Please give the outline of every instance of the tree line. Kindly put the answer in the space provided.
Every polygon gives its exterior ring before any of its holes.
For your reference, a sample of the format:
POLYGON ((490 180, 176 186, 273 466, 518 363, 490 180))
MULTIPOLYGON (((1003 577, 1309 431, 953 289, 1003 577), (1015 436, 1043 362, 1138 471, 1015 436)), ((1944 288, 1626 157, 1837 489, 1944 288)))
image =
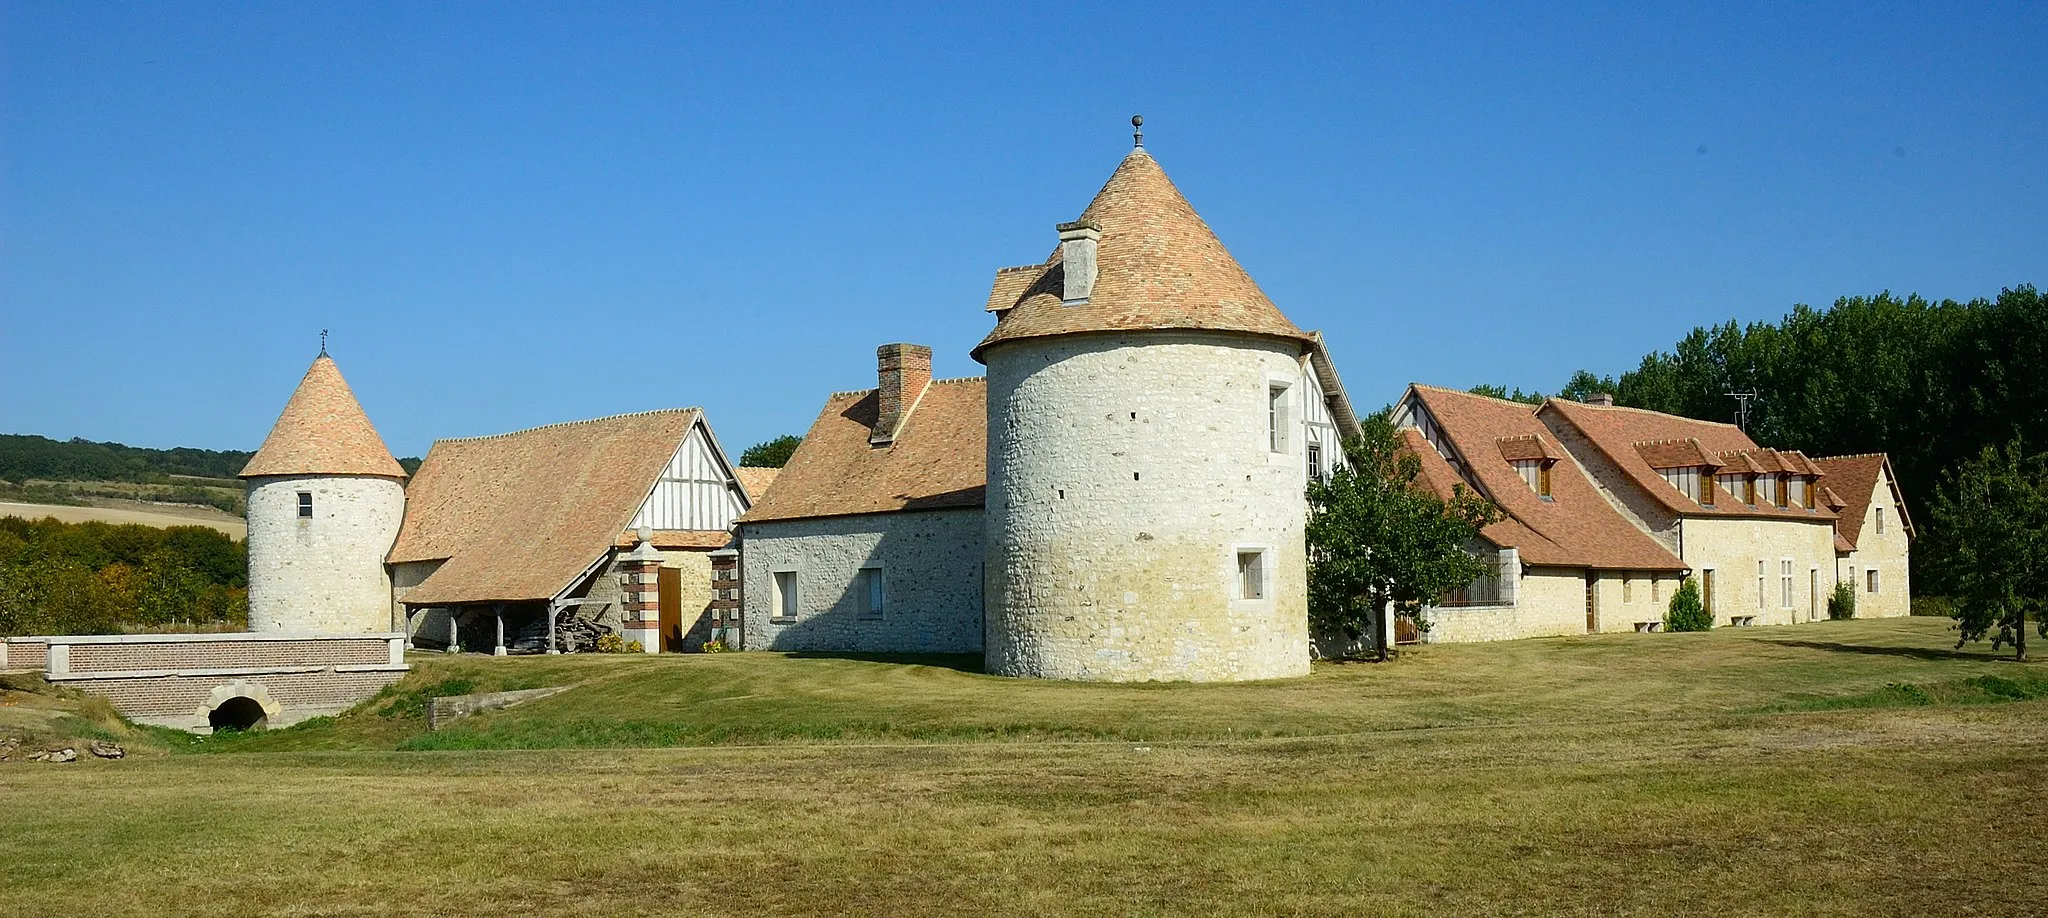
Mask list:
POLYGON ((247 623, 246 545, 212 528, 193 526, 160 528, 134 524, 76 523, 0 516, 0 635, 118 633, 136 628, 195 627, 245 628, 247 623))

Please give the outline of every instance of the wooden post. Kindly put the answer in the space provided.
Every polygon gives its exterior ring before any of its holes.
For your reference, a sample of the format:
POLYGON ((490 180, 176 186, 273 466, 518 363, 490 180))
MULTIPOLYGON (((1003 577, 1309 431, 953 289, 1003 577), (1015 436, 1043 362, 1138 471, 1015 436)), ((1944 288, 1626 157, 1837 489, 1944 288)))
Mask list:
POLYGON ((493 605, 496 621, 496 645, 494 651, 494 656, 506 656, 508 652, 505 642, 504 617, 504 603, 498 603, 493 605))
POLYGON ((412 625, 414 613, 414 609, 410 606, 404 606, 404 649, 410 650, 414 649, 413 640, 413 629, 412 625))
POLYGON ((560 653, 556 632, 556 622, 558 615, 558 606, 554 600, 550 600, 546 609, 547 621, 547 649, 546 653, 552 655, 560 653))

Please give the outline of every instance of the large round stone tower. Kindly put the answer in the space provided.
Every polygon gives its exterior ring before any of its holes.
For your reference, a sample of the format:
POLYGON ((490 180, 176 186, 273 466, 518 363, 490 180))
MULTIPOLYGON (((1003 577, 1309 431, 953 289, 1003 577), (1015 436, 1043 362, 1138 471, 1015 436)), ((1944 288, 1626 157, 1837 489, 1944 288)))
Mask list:
POLYGON ((1311 338, 1283 315, 1232 257, 1146 151, 1138 146, 1123 161, 1077 222, 1059 224, 1060 248, 1046 264, 999 272, 990 304, 999 322, 973 354, 987 365, 986 660, 991 673, 1095 681, 1231 681, 1302 675, 1308 671, 1302 399, 1308 396, 1303 359, 1311 338))
POLYGON ((332 360, 323 350, 304 377, 265 442, 241 473, 247 487, 250 629, 257 632, 359 633, 393 631, 391 583, 384 562, 398 532, 405 508, 405 473, 384 444, 332 360))

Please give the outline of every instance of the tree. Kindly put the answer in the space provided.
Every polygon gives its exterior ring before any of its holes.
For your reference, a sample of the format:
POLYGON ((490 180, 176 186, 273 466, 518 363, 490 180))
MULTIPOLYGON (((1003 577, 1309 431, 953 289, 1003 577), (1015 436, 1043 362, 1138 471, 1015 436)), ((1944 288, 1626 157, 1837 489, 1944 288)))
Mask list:
POLYGON ((1469 388, 1470 393, 1502 400, 1514 401, 1539 407, 1545 400, 1545 396, 1539 392, 1524 392, 1521 388, 1517 387, 1511 391, 1502 385, 1482 384, 1469 388))
POLYGON ((1852 583, 1845 581, 1838 581, 1826 604, 1830 620, 1846 620, 1854 618, 1855 606, 1855 591, 1852 583))
POLYGON ((2026 624, 2030 612, 2041 634, 2048 638, 2048 533, 2048 454, 2025 455, 2021 442, 2016 439, 2002 448, 1988 447, 1947 474, 1933 504, 1931 538, 1939 540, 1938 560, 1957 601, 1954 616, 1961 634, 1957 647, 1991 634, 1994 653, 2005 643, 2013 643, 2016 660, 2026 660, 2026 624))
POLYGON ((1309 558, 1309 597, 1312 620, 1320 630, 1340 630, 1351 636, 1372 633, 1380 660, 1387 658, 1382 617, 1388 608, 1411 613, 1487 573, 1489 567, 1464 549, 1485 525, 1499 518, 1499 509, 1460 483, 1449 500, 1441 499, 1418 483, 1420 459, 1402 449, 1402 439, 1384 411, 1364 421, 1362 433, 1343 444, 1351 466, 1334 469, 1327 481, 1311 481, 1308 487, 1309 518, 1305 527, 1309 558))
POLYGON ((1704 607, 1699 586, 1694 578, 1686 577, 1671 597, 1664 620, 1665 630, 1675 632, 1701 632, 1711 630, 1714 618, 1704 607))
POLYGON ((740 458, 740 466, 779 468, 784 466, 802 441, 800 437, 792 435, 784 435, 754 445, 744 450, 740 458))

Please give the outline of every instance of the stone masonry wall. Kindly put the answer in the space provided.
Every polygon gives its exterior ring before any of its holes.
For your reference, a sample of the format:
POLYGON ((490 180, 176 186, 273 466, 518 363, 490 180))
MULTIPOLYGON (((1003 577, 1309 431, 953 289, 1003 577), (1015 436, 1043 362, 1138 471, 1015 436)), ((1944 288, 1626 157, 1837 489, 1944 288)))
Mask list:
POLYGON ((287 476, 252 479, 248 491, 249 621, 252 632, 364 633, 388 631, 391 626, 392 591, 384 560, 395 539, 404 511, 404 488, 398 479, 364 476, 287 476), (313 517, 298 517, 298 492, 313 493, 313 517))
POLYGON ((1429 609, 1426 613, 1431 626, 1422 639, 1429 643, 1461 643, 1582 634, 1586 633, 1585 595, 1585 573, 1578 570, 1534 568, 1520 579, 1515 605, 1429 609))
POLYGON ((742 524, 743 646, 747 650, 970 653, 981 650, 983 634, 981 579, 983 513, 977 509, 954 509, 742 524), (884 575, 884 607, 881 616, 866 616, 854 586, 860 568, 878 563, 884 575), (793 622, 775 618, 773 576, 777 570, 796 573, 799 611, 793 622))
POLYGON ((1713 612, 1717 626, 1731 624, 1734 617, 1755 615, 1757 624, 1788 624, 1826 618, 1826 594, 1833 590, 1836 565, 1832 524, 1825 519, 1795 520, 1694 517, 1682 521, 1683 560, 1693 567, 1695 578, 1708 568, 1716 569, 1713 612), (1781 559, 1789 557, 1793 560, 1794 604, 1788 609, 1781 602, 1781 559), (1818 596, 1810 588, 1810 571, 1818 569, 1818 596), (1759 603, 1758 562, 1763 561, 1762 599, 1759 603))
MULTIPOLYGON (((107 698, 125 716, 140 722, 192 729, 206 729, 211 702, 230 696, 261 697, 270 710, 270 725, 277 726, 350 708, 402 677, 406 670, 400 633, 388 632, 352 636, 237 634, 186 634, 46 637, 45 679, 107 698)), ((10 650, 22 643, 9 641, 10 650)))
POLYGON ((1910 567, 1910 538, 1903 525, 1889 482, 1881 473, 1870 506, 1863 521, 1857 550, 1838 558, 1839 577, 1852 584, 1856 592, 1855 616, 1859 618, 1897 617, 1909 615, 1911 590, 1910 567), (1874 567, 1879 571, 1879 592, 1870 593, 1867 572, 1874 567), (1882 509, 1887 527, 1882 535, 1876 531, 1875 516, 1882 509))
POLYGON ((997 674, 1101 681, 1223 681, 1296 676, 1309 671, 1303 522, 1305 517, 1300 398, 1305 393, 1297 343, 1226 334, 1155 332, 1020 340, 987 351, 990 434, 988 464, 988 669, 997 674), (1266 599, 1236 600, 1239 550, 1266 551, 1266 599), (1272 384, 1290 385, 1290 431, 1285 451, 1270 450, 1268 392, 1272 384))

